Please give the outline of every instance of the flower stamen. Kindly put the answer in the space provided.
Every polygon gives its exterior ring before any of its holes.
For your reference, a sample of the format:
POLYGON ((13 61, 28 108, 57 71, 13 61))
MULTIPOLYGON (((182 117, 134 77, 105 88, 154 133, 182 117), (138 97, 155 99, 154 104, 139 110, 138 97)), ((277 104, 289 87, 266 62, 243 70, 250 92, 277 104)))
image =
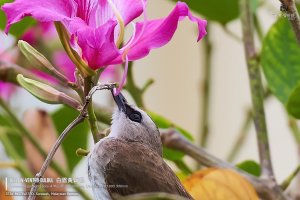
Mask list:
POLYGON ((114 94, 115 96, 119 94, 124 86, 125 84, 128 71, 128 66, 129 62, 128 57, 127 55, 124 56, 126 57, 121 59, 125 59, 125 66, 123 75, 120 83, 118 88, 116 88, 118 89, 114 88, 114 94))
POLYGON ((120 28, 119 34, 116 44, 117 47, 119 48, 121 44, 122 43, 124 38, 125 26, 124 21, 119 11, 116 7, 111 0, 107 0, 115 15, 119 24, 120 28))

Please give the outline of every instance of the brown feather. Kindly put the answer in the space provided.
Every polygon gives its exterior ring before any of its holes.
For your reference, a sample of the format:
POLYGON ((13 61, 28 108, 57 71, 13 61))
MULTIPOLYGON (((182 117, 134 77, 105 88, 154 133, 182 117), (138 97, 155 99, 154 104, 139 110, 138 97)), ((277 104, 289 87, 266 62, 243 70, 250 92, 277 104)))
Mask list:
POLYGON ((170 167, 166 164, 161 156, 146 145, 140 142, 126 140, 113 138, 107 138, 100 142, 102 143, 96 149, 97 160, 98 166, 94 166, 93 170, 100 172, 104 169, 104 175, 106 186, 110 196, 115 193, 122 195, 127 195, 148 192, 164 192, 178 195, 192 199, 192 198, 183 187, 179 180, 170 167))

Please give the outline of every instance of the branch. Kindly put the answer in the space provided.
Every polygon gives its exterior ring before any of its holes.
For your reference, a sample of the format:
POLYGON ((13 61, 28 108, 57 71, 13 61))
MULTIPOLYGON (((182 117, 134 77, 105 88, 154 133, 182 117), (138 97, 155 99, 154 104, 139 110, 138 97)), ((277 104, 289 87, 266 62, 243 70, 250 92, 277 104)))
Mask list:
POLYGON ((282 199, 274 190, 275 185, 272 181, 260 178, 255 177, 251 175, 244 171, 237 168, 231 164, 224 161, 208 153, 202 148, 196 146, 189 141, 182 137, 180 133, 173 129, 169 130, 161 131, 161 137, 163 145, 166 147, 180 151, 190 156, 203 165, 207 167, 226 168, 230 169, 240 174, 250 182, 254 187, 258 194, 262 197, 267 200, 282 199))
POLYGON ((252 21, 253 17, 251 13, 250 4, 250 0, 240 0, 241 21, 243 32, 243 37, 249 78, 251 91, 253 112, 253 117, 255 126, 259 153, 260 162, 262 170, 262 177, 274 185, 273 191, 276 195, 276 199, 286 199, 281 188, 278 185, 275 179, 272 165, 271 158, 269 143, 268 135, 265 116, 264 109, 264 96, 262 83, 258 60, 257 55, 254 44, 253 23, 252 21))
MULTIPOLYGON (((88 115, 88 109, 89 105, 91 102, 92 96, 95 92, 96 90, 111 89, 113 88, 111 87, 115 87, 115 84, 106 84, 102 85, 98 85, 89 90, 89 92, 85 99, 85 103, 78 117, 70 123, 60 135, 53 146, 52 147, 48 155, 39 172, 39 173, 36 174, 35 178, 38 180, 43 177, 44 174, 46 170, 49 166, 57 150, 61 144, 64 139, 71 130, 85 119, 88 115)), ((38 188, 39 182, 33 182, 32 186, 28 200, 34 200, 36 196, 36 193, 38 188)))
MULTIPOLYGON (((209 109, 210 95, 211 75, 211 70, 212 64, 211 66, 212 53, 211 55, 212 50, 212 46, 209 35, 205 35, 207 36, 204 39, 204 45, 205 55, 203 71, 204 78, 201 92, 202 103, 201 110, 201 117, 200 119, 202 120, 200 124, 201 124, 200 131, 200 144, 202 147, 206 147, 207 145, 208 138, 209 134, 209 109)), ((207 26, 207 30, 209 33, 209 26, 207 26)))
MULTIPOLYGON (((42 178, 46 170, 49 166, 57 150, 64 139, 67 135, 74 127, 80 123, 86 118, 87 114, 85 108, 80 114, 74 121, 70 123, 58 138, 56 141, 54 145, 51 149, 47 157, 40 170, 36 175, 35 177, 37 180, 41 180, 39 179, 42 178)), ((34 200, 35 198, 39 183, 40 182, 33 182, 28 200, 34 200)))
POLYGON ((298 11, 294 0, 279 0, 282 4, 280 10, 284 12, 286 15, 286 16, 290 22, 292 26, 293 30, 295 34, 299 45, 300 45, 300 19, 298 11))
POLYGON ((281 188, 284 190, 286 190, 290 184, 298 174, 300 171, 300 165, 298 166, 297 167, 294 171, 293 171, 291 175, 290 175, 285 179, 281 185, 281 188))

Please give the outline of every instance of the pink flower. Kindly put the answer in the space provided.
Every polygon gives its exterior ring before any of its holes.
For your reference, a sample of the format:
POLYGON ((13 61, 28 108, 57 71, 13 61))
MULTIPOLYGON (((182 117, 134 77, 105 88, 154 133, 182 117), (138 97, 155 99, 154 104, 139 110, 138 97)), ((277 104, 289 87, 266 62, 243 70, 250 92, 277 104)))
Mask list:
POLYGON ((178 2, 170 14, 165 18, 153 20, 147 20, 146 14, 143 21, 134 24, 134 32, 130 40, 123 47, 119 47, 120 42, 123 38, 124 27, 145 12, 146 0, 46 0, 17 0, 12 3, 5 4, 2 8, 6 13, 8 20, 6 27, 6 32, 8 32, 10 25, 19 21, 26 16, 31 16, 41 22, 48 22, 59 21, 63 23, 71 35, 73 39, 72 43, 76 42, 80 49, 81 56, 93 70, 112 64, 118 64, 124 62, 127 56, 129 61, 142 58, 149 54, 151 49, 158 48, 164 45, 170 41, 177 27, 179 21, 187 16, 190 20, 198 25, 199 34, 198 35, 198 42, 206 33, 205 27, 206 21, 193 16, 190 12, 188 6, 184 3, 178 2))
POLYGON ((6 101, 7 101, 14 92, 16 88, 13 84, 7 83, 0 81, 0 98, 1 98, 6 101))
POLYGON ((20 39, 25 41, 32 45, 36 45, 39 40, 39 39, 43 38, 44 41, 49 41, 50 38, 55 38, 56 34, 55 29, 53 23, 47 22, 41 22, 36 25, 32 27, 25 32, 20 39))

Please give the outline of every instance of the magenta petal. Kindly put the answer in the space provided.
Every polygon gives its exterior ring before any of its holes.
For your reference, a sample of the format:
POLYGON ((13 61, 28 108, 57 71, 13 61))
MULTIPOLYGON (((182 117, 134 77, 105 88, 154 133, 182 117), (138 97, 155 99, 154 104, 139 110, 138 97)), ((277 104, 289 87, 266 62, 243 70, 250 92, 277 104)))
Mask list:
POLYGON ((75 79, 74 75, 76 66, 74 64, 70 59, 66 53, 65 51, 58 51, 54 53, 53 57, 54 63, 59 69, 68 79, 70 81, 74 82, 75 80, 75 79))
POLYGON ((82 50, 82 55, 83 59, 87 61, 89 66, 93 69, 97 69, 110 64, 112 60, 116 58, 120 54, 114 42, 114 29, 116 25, 116 21, 110 20, 105 24, 95 29, 88 27, 83 28, 77 31, 78 44, 82 50))
POLYGON ((31 16, 39 21, 44 22, 57 21, 61 21, 69 18, 75 15, 74 10, 75 12, 75 6, 72 0, 47 0, 43 1, 39 0, 17 0, 11 3, 7 3, 2 6, 2 10, 6 13, 8 20, 5 30, 6 34, 12 24, 18 22, 26 16, 31 16))
MULTIPOLYGON (((178 22, 184 18, 184 17, 188 16, 190 20, 197 23, 199 33, 198 37, 198 41, 206 35, 206 31, 205 29, 207 21, 193 16, 190 12, 188 6, 184 3, 178 2, 172 12, 166 18, 154 20, 150 20, 142 22, 136 24, 136 32, 132 42, 126 47, 124 48, 128 50, 128 56, 129 60, 135 60, 139 59, 148 55, 151 49, 158 48, 166 44, 170 41, 174 34, 178 26, 178 22), (144 22, 146 25, 143 30, 144 22)), ((122 62, 122 58, 120 55, 113 63, 118 63, 122 62)))
MULTIPOLYGON (((142 14, 144 10, 144 5, 146 4, 146 0, 111 0, 112 2, 120 13, 122 17, 125 24, 126 25, 127 24, 142 14)), ((97 11, 98 16, 97 19, 101 21, 99 21, 100 25, 106 22, 110 19, 114 19, 116 20, 115 14, 113 13, 112 9, 107 0, 98 0, 99 2, 99 8, 97 11)))

